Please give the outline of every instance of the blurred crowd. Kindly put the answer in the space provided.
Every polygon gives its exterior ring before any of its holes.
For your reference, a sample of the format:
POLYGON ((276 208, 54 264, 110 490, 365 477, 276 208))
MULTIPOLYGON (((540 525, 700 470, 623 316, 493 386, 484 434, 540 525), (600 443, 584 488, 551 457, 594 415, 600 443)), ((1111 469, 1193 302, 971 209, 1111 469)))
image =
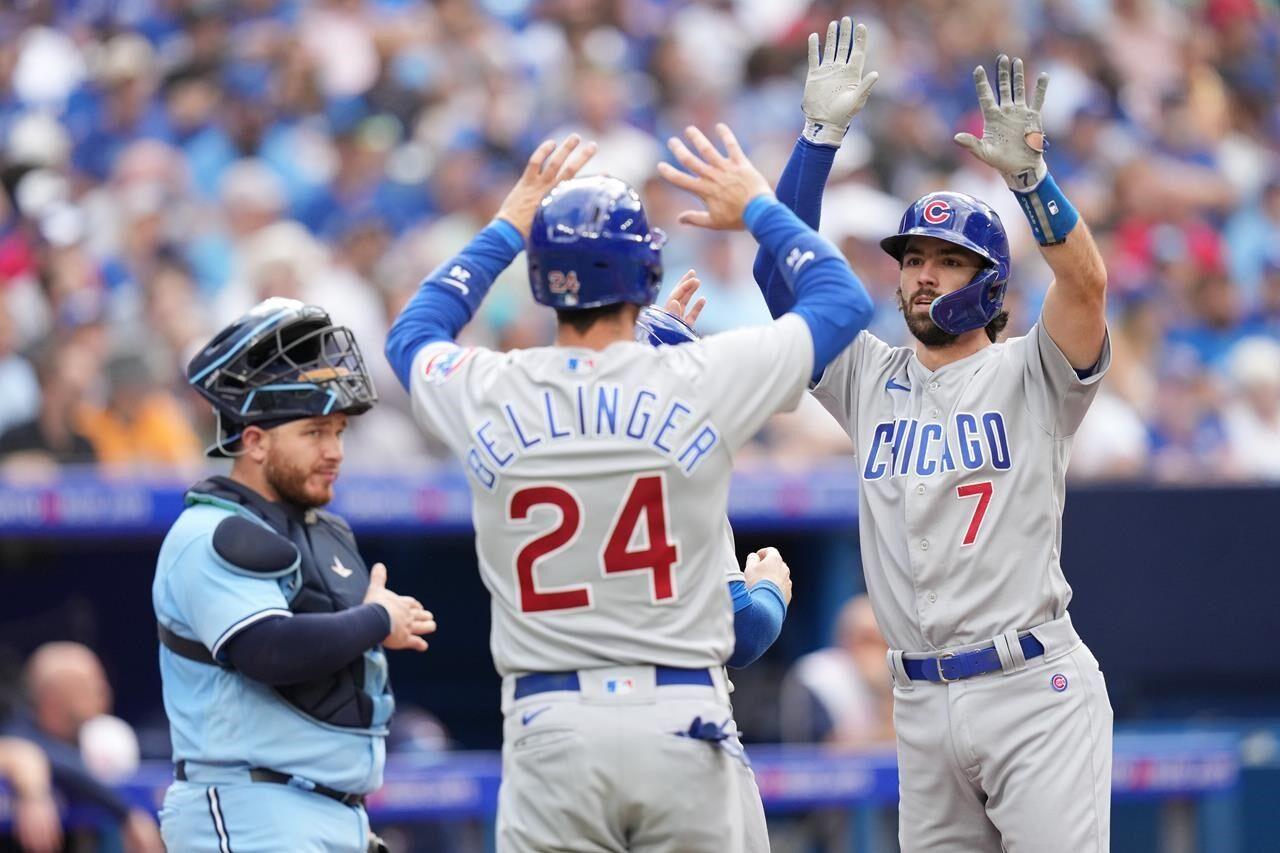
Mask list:
MULTIPOLYGON (((96 462, 115 470, 200 468, 211 416, 182 383, 182 366, 206 337, 266 295, 290 296, 321 304, 358 335, 383 400, 349 432, 348 460, 365 469, 429 462, 443 454, 422 439, 381 353, 387 325, 425 273, 459 249, 492 215, 530 150, 543 138, 576 129, 601 145, 594 167, 640 186, 652 219, 673 236, 665 255, 670 283, 694 267, 710 302, 699 325, 706 332, 768 321, 750 273, 754 245, 747 235, 697 232, 674 222, 692 200, 655 179, 664 139, 686 125, 729 121, 766 175, 777 176, 799 131, 806 36, 847 13, 871 28, 869 64, 882 78, 840 152, 824 207, 823 231, 841 246, 878 301, 874 332, 895 343, 907 338, 893 298, 898 270, 877 245, 916 195, 942 187, 970 192, 995 204, 1014 238, 1009 334, 1023 334, 1034 321, 1050 276, 1002 179, 950 142, 955 131, 980 128, 971 69, 1003 52, 1026 56, 1030 71, 1052 74, 1045 112, 1049 165, 1099 239, 1111 274, 1112 370, 1076 440, 1072 472, 1078 478, 1152 478, 1163 481, 1280 480, 1280 12, 1272 0, 484 0, 17 0, 0 12, 0 465, 10 471, 54 471, 61 463, 96 462)), ((474 343, 503 348, 546 344, 554 318, 531 303, 521 261, 502 278, 466 336, 474 343)), ((811 406, 773 421, 751 451, 758 458, 802 465, 817 454, 848 453, 848 441, 821 411, 811 406)))

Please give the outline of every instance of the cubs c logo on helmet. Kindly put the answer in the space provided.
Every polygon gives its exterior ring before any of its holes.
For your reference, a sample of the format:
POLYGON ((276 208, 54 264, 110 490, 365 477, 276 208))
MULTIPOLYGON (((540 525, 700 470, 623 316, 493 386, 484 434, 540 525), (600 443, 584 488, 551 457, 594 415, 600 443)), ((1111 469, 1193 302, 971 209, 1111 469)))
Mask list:
POLYGON ((922 218, 927 222, 931 224, 940 224, 945 222, 951 217, 953 212, 951 207, 947 201, 940 199, 935 199, 927 204, 923 209, 922 214, 922 218))
POLYGON ((983 327, 999 314, 1010 270, 1007 236, 996 212, 984 202, 963 193, 934 192, 917 199, 904 213, 897 233, 882 240, 880 246, 901 265, 908 242, 915 237, 930 237, 960 246, 981 257, 986 262, 968 284, 934 300, 930 307, 930 316, 938 327, 952 335, 983 327))

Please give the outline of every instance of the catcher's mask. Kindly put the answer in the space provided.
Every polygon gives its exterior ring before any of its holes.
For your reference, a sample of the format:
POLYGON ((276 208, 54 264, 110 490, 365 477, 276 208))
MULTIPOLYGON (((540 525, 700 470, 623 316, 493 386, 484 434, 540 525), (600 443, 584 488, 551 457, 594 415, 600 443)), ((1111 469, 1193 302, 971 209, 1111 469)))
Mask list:
POLYGON ((218 417, 218 440, 206 452, 211 456, 235 456, 245 427, 253 425, 269 428, 291 421, 336 413, 355 415, 368 411, 378 398, 353 334, 345 327, 333 325, 324 309, 294 300, 275 297, 262 302, 218 333, 191 361, 186 371, 189 384, 212 404, 218 417))

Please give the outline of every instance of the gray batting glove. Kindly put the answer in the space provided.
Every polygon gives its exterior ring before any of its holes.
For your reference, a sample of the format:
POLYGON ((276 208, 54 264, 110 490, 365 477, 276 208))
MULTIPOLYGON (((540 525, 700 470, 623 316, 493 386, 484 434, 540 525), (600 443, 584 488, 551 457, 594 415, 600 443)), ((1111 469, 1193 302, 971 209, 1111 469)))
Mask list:
POLYGON ((863 108, 878 77, 878 72, 863 73, 866 50, 867 29, 862 23, 855 27, 848 16, 829 24, 823 56, 819 61, 819 36, 815 32, 808 37, 808 66, 802 106, 806 121, 803 137, 813 143, 839 147, 854 116, 863 108))
POLYGON ((1041 110, 1048 84, 1048 74, 1040 73, 1031 103, 1027 104, 1023 63, 1020 57, 1012 60, 1012 82, 1009 57, 1002 54, 998 59, 999 103, 993 94, 984 68, 980 66, 974 69, 973 77, 984 120, 983 135, 980 140, 970 133, 957 133, 953 140, 1002 174, 1010 188, 1019 192, 1028 192, 1036 187, 1048 172, 1043 155, 1045 145, 1041 116, 1041 110))

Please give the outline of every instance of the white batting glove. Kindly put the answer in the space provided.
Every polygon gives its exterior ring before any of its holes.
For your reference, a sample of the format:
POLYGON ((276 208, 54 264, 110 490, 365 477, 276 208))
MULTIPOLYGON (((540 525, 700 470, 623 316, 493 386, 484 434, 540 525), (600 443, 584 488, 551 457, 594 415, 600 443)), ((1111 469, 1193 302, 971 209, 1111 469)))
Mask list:
POLYGON ((1010 188, 1019 192, 1028 192, 1036 187, 1048 172, 1043 155, 1044 141, 1041 113, 1049 77, 1044 73, 1039 75, 1031 104, 1027 103, 1022 59, 1017 58, 1012 61, 1012 82, 1009 56, 1001 55, 998 59, 999 103, 994 97, 984 68, 978 65, 973 75, 984 122, 983 135, 981 140, 968 133, 955 134, 954 141, 1002 174, 1010 188))
POLYGON ((867 29, 862 23, 855 28, 848 16, 829 24, 823 56, 819 61, 819 36, 815 32, 808 37, 808 66, 802 106, 806 121, 803 137, 813 143, 839 147, 854 116, 863 108, 878 77, 878 72, 863 73, 866 49, 867 29))

